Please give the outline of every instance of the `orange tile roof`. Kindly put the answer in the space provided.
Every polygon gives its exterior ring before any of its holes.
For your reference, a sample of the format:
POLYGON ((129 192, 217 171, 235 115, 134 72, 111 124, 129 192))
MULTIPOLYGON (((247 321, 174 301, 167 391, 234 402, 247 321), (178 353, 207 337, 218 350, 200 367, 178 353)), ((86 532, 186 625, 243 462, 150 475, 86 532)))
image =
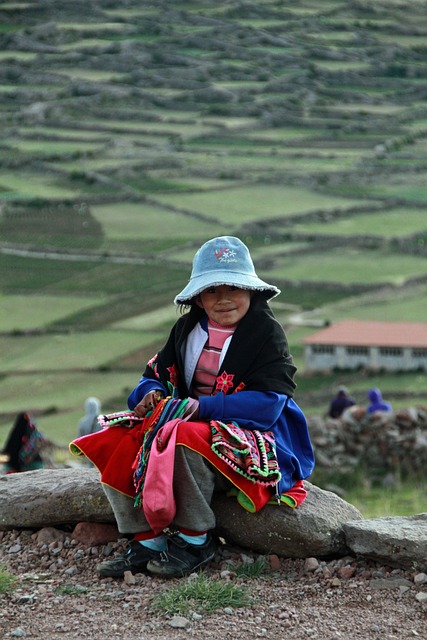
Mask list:
POLYGON ((334 324, 307 337, 303 340, 304 344, 337 345, 362 346, 427 348, 427 323, 395 322, 378 322, 351 320, 345 320, 334 324))

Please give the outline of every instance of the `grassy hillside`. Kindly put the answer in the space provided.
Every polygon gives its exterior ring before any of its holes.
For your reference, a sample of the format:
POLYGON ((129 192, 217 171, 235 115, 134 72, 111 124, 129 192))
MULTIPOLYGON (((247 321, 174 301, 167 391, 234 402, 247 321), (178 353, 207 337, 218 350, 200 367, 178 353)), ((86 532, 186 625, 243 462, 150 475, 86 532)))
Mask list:
POLYGON ((313 378, 304 377, 301 339, 320 323, 346 317, 425 321, 427 214, 427 8, 424 2, 320 0, 237 2, 199 0, 184 2, 117 0, 16 2, 0 5, 0 124, 0 443, 8 430, 15 412, 25 408, 34 412, 41 428, 64 443, 74 436, 86 395, 99 395, 105 411, 121 408, 147 360, 162 342, 176 315, 171 302, 188 277, 195 248, 213 235, 238 234, 250 247, 260 276, 278 284, 282 290, 273 307, 286 329, 299 370, 297 400, 309 412, 323 412, 337 383, 346 382, 362 403, 371 384, 382 386, 395 406, 427 401, 426 375, 382 376, 343 373, 313 378))

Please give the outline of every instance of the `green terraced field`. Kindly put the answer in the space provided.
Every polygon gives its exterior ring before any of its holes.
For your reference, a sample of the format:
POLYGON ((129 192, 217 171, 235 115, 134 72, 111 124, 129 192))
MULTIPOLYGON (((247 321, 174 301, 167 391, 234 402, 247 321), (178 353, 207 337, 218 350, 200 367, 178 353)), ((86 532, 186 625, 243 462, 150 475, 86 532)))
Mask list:
MULTIPOLYGON (((263 0, 248 8, 235 0, 225 3, 208 0, 179 4, 155 0, 148 5, 94 0, 86 6, 84 16, 72 0, 57 2, 3 2, 0 7, 0 120, 3 135, 0 144, 0 441, 14 412, 24 402, 37 411, 50 435, 72 436, 88 391, 112 406, 136 380, 153 346, 161 343, 176 312, 170 302, 187 280, 195 248, 208 238, 224 233, 238 235, 251 247, 261 277, 277 279, 283 291, 276 302, 276 313, 287 329, 298 366, 300 403, 310 388, 333 389, 336 377, 313 381, 304 378, 301 340, 312 328, 299 326, 297 317, 333 320, 348 317, 423 321, 426 289, 427 107, 425 99, 427 8, 424 2, 378 1, 374 7, 355 2, 299 0, 289 4, 263 0)), ((426 388, 418 379, 398 381, 391 377, 377 382, 391 393, 400 386, 426 388)), ((355 379, 348 382, 361 390, 366 381, 355 379)))

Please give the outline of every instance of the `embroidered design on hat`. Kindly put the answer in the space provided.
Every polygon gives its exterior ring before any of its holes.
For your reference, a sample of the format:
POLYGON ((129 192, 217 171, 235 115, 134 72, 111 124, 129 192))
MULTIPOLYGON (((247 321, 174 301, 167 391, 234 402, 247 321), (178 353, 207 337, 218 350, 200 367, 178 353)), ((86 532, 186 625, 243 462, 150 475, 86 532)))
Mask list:
POLYGON ((228 248, 226 247, 222 247, 217 250, 213 251, 215 256, 219 261, 219 262, 226 263, 237 262, 236 255, 236 251, 228 248))

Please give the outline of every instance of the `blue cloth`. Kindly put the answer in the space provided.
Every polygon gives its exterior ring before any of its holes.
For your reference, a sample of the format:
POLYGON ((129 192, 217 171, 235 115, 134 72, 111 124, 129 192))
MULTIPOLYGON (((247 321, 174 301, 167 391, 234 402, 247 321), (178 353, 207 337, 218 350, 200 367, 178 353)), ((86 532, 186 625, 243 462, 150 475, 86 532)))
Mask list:
POLYGON ((377 388, 373 388, 369 391, 368 396, 370 403, 367 409, 367 413, 370 414, 376 412, 376 411, 391 412, 393 411, 391 404, 383 400, 381 391, 377 388))

